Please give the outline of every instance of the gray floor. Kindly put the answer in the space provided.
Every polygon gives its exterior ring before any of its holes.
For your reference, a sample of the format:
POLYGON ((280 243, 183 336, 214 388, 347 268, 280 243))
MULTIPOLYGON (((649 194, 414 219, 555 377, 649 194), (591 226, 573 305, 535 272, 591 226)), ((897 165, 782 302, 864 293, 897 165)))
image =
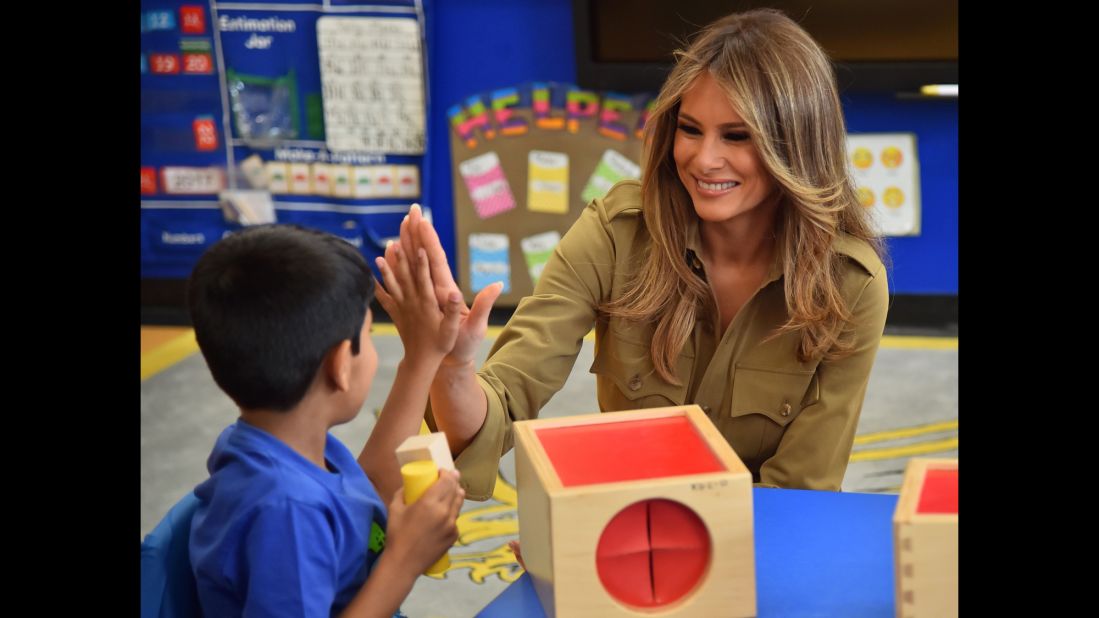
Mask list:
MULTIPOLYGON (((882 348, 879 352, 861 417, 855 449, 843 485, 843 491, 897 493, 906 462, 910 456, 957 457, 958 383, 958 350, 882 348)), ((236 408, 214 385, 199 354, 195 354, 144 381, 141 387, 141 535, 145 536, 176 501, 206 477, 205 460, 218 433, 237 418, 236 408)), ((451 550, 452 568, 440 580, 422 576, 401 609, 411 618, 461 618, 473 616, 521 574, 505 544, 518 536, 513 493, 508 491, 514 478, 514 456, 510 453, 501 461, 500 472, 505 482, 497 484, 497 495, 488 502, 467 502, 463 508, 460 545, 451 550)), ((355 453, 361 448, 374 425, 374 412, 380 408, 392 382, 402 350, 397 336, 374 336, 381 365, 362 414, 352 422, 331 431, 355 453)), ((593 351, 591 342, 586 341, 568 382, 541 413, 545 417, 597 411, 594 376, 589 373, 593 351)), ((491 342, 483 344, 482 357, 487 354, 491 342)))

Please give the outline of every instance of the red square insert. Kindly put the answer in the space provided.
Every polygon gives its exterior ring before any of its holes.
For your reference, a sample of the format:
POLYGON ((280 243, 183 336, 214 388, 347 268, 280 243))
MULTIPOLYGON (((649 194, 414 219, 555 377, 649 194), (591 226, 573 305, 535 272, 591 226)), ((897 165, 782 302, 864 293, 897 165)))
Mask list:
POLYGON ((921 491, 916 513, 921 514, 958 514, 958 469, 954 469, 930 469, 926 473, 921 491))
POLYGON ((537 429, 535 432, 564 487, 726 471, 726 467, 717 458, 686 416, 678 416, 628 421, 537 429))

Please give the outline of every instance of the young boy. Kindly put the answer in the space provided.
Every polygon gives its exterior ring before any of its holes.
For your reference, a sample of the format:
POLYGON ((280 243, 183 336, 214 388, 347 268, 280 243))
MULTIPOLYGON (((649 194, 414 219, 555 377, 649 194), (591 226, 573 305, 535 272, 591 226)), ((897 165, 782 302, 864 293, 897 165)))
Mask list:
POLYGON ((355 248, 334 236, 294 226, 272 225, 245 229, 218 242, 199 259, 189 282, 188 297, 196 338, 216 383, 240 408, 240 418, 220 435, 208 460, 210 478, 195 488, 200 503, 192 524, 190 554, 203 613, 209 616, 393 616, 417 579, 457 538, 456 518, 465 496, 454 473, 446 472, 414 505, 404 505, 395 449, 405 437, 417 434, 425 410, 429 385, 443 357, 453 346, 461 316, 460 295, 441 311, 429 286, 420 290, 423 278, 412 279, 413 265, 401 254, 386 281, 391 294, 379 293, 386 309, 401 317, 397 324, 405 349, 391 393, 357 461, 340 441, 327 433, 330 427, 353 420, 364 403, 378 363, 369 334, 374 280, 364 259, 355 248), (391 498, 388 511, 379 495, 391 498))

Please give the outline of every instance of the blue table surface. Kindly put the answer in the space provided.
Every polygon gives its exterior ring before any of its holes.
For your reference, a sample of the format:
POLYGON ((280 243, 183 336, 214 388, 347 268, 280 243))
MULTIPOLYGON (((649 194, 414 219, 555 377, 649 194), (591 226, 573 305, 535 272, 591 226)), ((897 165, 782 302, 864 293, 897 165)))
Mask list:
MULTIPOLYGON (((877 617, 890 618, 894 617, 894 593, 892 519, 898 495, 865 494, 781 489, 753 488, 757 600, 758 617, 823 617, 842 616, 846 618, 877 617)), ((477 615, 484 618, 545 617, 529 575, 525 573, 477 615)))

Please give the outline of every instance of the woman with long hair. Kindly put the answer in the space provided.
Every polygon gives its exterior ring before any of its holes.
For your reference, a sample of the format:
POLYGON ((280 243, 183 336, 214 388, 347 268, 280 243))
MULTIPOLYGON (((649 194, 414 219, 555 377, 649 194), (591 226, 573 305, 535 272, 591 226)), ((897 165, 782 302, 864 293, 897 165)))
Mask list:
MULTIPOLYGON (((698 403, 751 471, 759 486, 839 490, 851 451, 859 414, 887 314, 888 290, 882 249, 856 196, 846 159, 846 130, 832 65, 820 47, 800 26, 778 11, 763 9, 730 15, 705 27, 685 50, 680 51, 646 123, 641 181, 622 181, 587 207, 556 248, 531 296, 522 299, 479 372, 472 363, 499 285, 481 291, 465 319, 461 337, 432 384, 429 423, 446 432, 470 499, 490 497, 500 456, 511 447, 510 422, 532 418, 567 379, 585 336, 595 325, 597 392, 600 408, 605 412, 698 403)), ((388 259, 399 249, 416 259, 422 247, 440 300, 456 288, 435 230, 414 211, 402 226, 401 242, 387 250, 388 259)))

